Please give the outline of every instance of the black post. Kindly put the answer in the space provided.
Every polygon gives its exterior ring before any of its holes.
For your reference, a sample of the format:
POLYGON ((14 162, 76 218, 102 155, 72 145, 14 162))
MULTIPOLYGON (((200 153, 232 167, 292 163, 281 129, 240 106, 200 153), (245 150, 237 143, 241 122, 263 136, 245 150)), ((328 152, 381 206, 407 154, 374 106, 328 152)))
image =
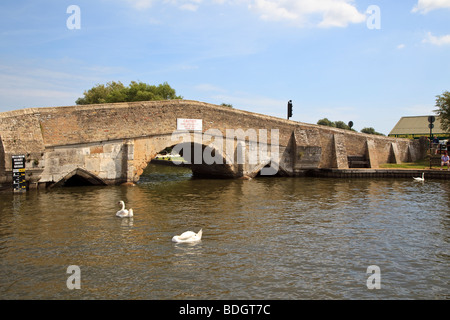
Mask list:
POLYGON ((430 169, 432 169, 432 142, 433 144, 432 135, 432 125, 430 122, 429 126, 430 130, 430 142, 429 163, 430 169))
POLYGON ((292 100, 289 100, 288 103, 287 118, 289 121, 290 116, 291 118, 293 114, 292 110, 293 110, 292 100))
POLYGON ((429 157, 430 161, 430 170, 432 167, 432 145, 433 141, 432 134, 432 130, 434 127, 435 117, 433 116, 429 116, 428 119, 429 125, 428 125, 430 129, 430 153, 429 157))

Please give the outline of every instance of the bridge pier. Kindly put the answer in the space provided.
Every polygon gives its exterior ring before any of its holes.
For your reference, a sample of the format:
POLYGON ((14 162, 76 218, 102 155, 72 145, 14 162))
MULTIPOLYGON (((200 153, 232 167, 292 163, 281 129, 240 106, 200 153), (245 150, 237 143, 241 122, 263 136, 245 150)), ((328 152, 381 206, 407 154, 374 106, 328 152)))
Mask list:
MULTIPOLYGON (((134 164, 134 141, 132 140, 128 140, 124 143, 123 148, 123 161, 122 166, 123 174, 122 174, 124 182, 131 182, 136 183, 139 179, 140 174, 137 173, 134 164)), ((122 179, 119 179, 119 182, 122 183, 122 179)))

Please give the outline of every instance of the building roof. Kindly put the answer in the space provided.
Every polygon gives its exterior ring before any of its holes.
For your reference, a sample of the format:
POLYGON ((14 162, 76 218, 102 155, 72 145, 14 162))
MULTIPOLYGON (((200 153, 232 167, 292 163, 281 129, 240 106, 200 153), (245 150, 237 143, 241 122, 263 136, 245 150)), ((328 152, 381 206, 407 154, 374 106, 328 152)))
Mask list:
MULTIPOLYGON (((402 117, 391 131, 388 136, 404 136, 408 135, 417 136, 429 136, 430 132, 428 118, 430 116, 409 116, 405 117, 402 117)), ((440 117, 435 116, 434 128, 432 130, 432 135, 448 135, 441 127, 440 117)))

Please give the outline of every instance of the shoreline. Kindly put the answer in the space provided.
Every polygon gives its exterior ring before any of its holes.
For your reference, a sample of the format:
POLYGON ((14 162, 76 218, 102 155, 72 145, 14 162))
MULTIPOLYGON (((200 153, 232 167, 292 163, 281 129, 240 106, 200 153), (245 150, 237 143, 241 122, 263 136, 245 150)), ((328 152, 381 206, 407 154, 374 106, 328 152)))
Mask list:
POLYGON ((409 178, 418 177, 425 173, 425 180, 429 179, 450 180, 450 172, 446 169, 441 170, 439 169, 411 169, 405 168, 389 169, 385 168, 375 169, 368 169, 365 168, 361 169, 317 169, 311 170, 305 175, 313 177, 336 178, 409 178))
MULTIPOLYGON (((425 173, 425 178, 429 179, 450 180, 450 172, 446 168, 442 170, 439 168, 433 168, 431 169, 427 168, 421 169, 399 168, 361 168, 339 169, 330 168, 332 169, 314 169, 306 170, 292 177, 305 177, 332 178, 409 178, 418 177, 425 173)), ((176 164, 169 160, 157 160, 153 159, 151 163, 168 166, 181 167, 189 167, 183 163, 176 164)))
MULTIPOLYGON (((306 170, 291 177, 296 178, 306 177, 327 178, 343 178, 347 179, 352 178, 363 178, 367 179, 372 178, 386 178, 390 179, 397 178, 408 178, 419 177, 425 172, 425 180, 450 180, 450 172, 446 169, 440 170, 439 168, 431 169, 428 168, 424 169, 413 169, 403 168, 391 169, 381 168, 377 169, 363 168, 360 169, 356 168, 350 169, 316 169, 306 170)), ((165 160, 152 160, 153 163, 161 165, 179 167, 189 167, 183 163, 176 164, 171 161, 165 160)), ((0 184, 0 191, 5 191, 12 190, 12 184, 10 185, 0 184)))

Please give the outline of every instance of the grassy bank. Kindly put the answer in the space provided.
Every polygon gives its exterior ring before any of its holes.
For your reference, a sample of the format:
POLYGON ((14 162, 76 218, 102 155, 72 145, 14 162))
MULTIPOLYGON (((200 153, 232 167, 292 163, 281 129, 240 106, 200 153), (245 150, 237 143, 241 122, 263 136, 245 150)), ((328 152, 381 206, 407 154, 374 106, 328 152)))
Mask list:
MULTIPOLYGON (((429 169, 430 167, 430 162, 429 158, 428 158, 415 162, 407 163, 395 164, 389 163, 380 165, 380 168, 391 169, 429 169)), ((438 161, 434 160, 434 164, 432 167, 436 168, 440 168, 440 164, 439 159, 438 161), (438 163, 439 161, 439 165, 436 166, 437 161, 438 163)))

